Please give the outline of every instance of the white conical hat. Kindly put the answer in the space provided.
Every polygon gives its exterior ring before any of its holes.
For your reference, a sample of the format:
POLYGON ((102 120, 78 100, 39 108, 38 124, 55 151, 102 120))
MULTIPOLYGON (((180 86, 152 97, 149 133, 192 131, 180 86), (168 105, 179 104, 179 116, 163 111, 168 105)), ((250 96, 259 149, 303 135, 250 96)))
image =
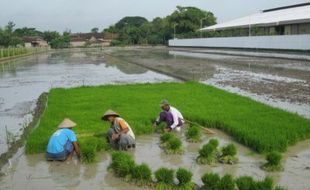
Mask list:
POLYGON ((76 126, 76 123, 67 118, 66 118, 59 124, 58 128, 72 128, 76 126))
POLYGON ((102 118, 103 120, 107 120, 107 117, 110 116, 114 116, 119 117, 119 114, 110 109, 108 110, 103 114, 102 118))

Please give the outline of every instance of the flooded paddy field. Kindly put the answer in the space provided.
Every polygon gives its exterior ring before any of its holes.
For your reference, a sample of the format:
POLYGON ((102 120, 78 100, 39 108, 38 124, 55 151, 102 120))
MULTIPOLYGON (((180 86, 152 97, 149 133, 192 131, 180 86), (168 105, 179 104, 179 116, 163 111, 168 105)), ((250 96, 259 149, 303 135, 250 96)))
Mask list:
MULTIPOLYGON (((71 87, 87 85, 95 85, 125 83, 157 82, 185 80, 196 80, 247 96, 270 105, 295 112, 310 119, 310 62, 306 60, 297 60, 274 58, 263 58, 221 54, 207 54, 199 52, 187 52, 164 48, 110 48, 102 50, 79 50, 61 51, 18 59, 0 65, 0 154, 8 150, 6 142, 7 133, 5 127, 17 138, 23 131, 23 127, 27 125, 31 120, 36 101, 41 93, 55 87, 71 87)), ((268 175, 274 176, 275 182, 292 190, 310 190, 310 140, 302 141, 289 148, 284 157, 284 171, 271 173, 259 169, 264 162, 264 156, 257 154, 246 147, 237 143, 230 137, 217 130, 218 136, 205 136, 202 143, 187 143, 183 134, 180 134, 186 153, 182 155, 166 155, 159 147, 159 135, 143 136, 137 137, 137 148, 131 152, 138 164, 144 162, 151 166, 153 171, 162 166, 172 168, 185 167, 190 169, 194 174, 193 178, 195 183, 201 185, 200 176, 206 172, 213 171, 222 174, 229 173, 235 176, 250 175, 257 179, 261 179, 268 175), (220 139, 221 145, 231 142, 237 145, 238 151, 239 163, 235 165, 223 165, 207 166, 197 165, 195 161, 199 148, 212 137, 220 139)), ((46 162, 43 154, 25 155, 23 146, 2 169, 0 175, 0 189, 84 189, 88 188, 97 189, 144 189, 125 182, 106 170, 110 162, 110 153, 100 153, 95 164, 82 164, 75 158, 68 162, 46 162)))
POLYGON ((82 52, 78 50, 70 50, 55 52, 47 54, 41 54, 34 56, 25 57, 0 64, 0 155, 8 150, 7 140, 7 136, 11 134, 16 141, 23 132, 23 128, 32 120, 32 112, 36 105, 36 101, 42 92, 47 92, 50 88, 61 87, 73 87, 87 85, 98 85, 122 83, 141 83, 152 82, 177 81, 169 76, 156 73, 142 67, 124 62, 109 60, 107 61, 102 54, 101 50, 87 50, 82 52))
MULTIPOLYGON (((213 136, 209 135, 204 135, 202 143, 187 143, 183 134, 178 134, 183 142, 185 153, 181 155, 167 155, 159 146, 159 135, 157 134, 150 136, 138 136, 136 149, 130 151, 137 163, 147 163, 153 171, 163 166, 175 169, 179 167, 184 167, 190 169, 194 174, 193 181, 199 185, 203 184, 200 179, 204 173, 213 171, 223 175, 227 173, 231 174, 235 176, 250 175, 257 179, 262 179, 266 176, 274 176, 275 182, 287 187, 292 190, 308 190, 310 185, 309 181, 310 173, 306 168, 310 163, 309 159, 310 151, 306 145, 310 142, 309 140, 300 143, 293 148, 289 149, 288 154, 285 159, 285 167, 283 172, 275 173, 268 173, 259 168, 264 162, 264 157, 252 151, 246 147, 235 142, 228 136, 217 130, 217 135, 213 136), (195 160, 198 155, 198 149, 212 138, 218 138, 221 146, 231 142, 237 145, 238 153, 239 163, 235 165, 230 165, 216 164, 211 166, 207 165, 198 165, 195 160)), ((81 164, 75 157, 73 160, 65 162, 46 162, 44 158, 44 154, 28 155, 24 155, 21 149, 16 155, 19 161, 13 162, 11 166, 4 169, 5 175, 0 179, 1 185, 1 189, 48 189, 83 189, 87 188, 98 189, 114 189, 127 190, 142 189, 133 184, 127 183, 121 179, 114 176, 107 168, 111 161, 109 153, 102 153, 97 157, 98 162, 91 164, 81 164)))
POLYGON ((247 52, 241 52, 241 55, 237 55, 236 50, 232 53, 228 51, 218 51, 214 52, 210 50, 201 51, 189 49, 157 48, 124 48, 120 50, 107 52, 108 54, 146 67, 167 74, 186 80, 197 80, 223 89, 229 91, 244 95, 267 104, 299 114, 310 119, 310 62, 307 55, 298 55, 286 54, 287 59, 283 53, 274 53, 275 55, 268 53, 269 57, 276 56, 272 58, 264 57, 266 53, 257 53, 249 52, 247 57, 247 52))

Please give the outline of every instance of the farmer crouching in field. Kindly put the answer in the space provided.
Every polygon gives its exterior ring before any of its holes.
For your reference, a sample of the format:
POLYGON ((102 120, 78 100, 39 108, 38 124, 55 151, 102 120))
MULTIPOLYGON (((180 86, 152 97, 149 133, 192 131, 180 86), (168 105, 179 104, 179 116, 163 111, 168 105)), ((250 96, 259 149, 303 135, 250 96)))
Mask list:
POLYGON ((74 152, 75 151, 79 159, 80 157, 80 150, 75 133, 71 129, 77 125, 72 121, 71 120, 66 118, 63 121, 58 127, 59 129, 50 137, 49 142, 47 148, 47 152, 46 156, 48 161, 56 160, 63 161, 69 159, 71 159, 74 152))
POLYGON ((167 100, 162 100, 160 104, 161 109, 163 110, 160 114, 158 118, 156 120, 154 124, 154 127, 158 126, 161 122, 165 122, 167 125, 165 129, 163 129, 167 132, 169 132, 173 130, 180 131, 184 121, 184 119, 181 113, 175 108, 171 106, 167 100))
POLYGON ((107 110, 102 117, 102 120, 108 121, 111 123, 111 127, 108 131, 108 138, 110 145, 114 148, 121 150, 126 150, 129 148, 135 148, 135 136, 131 128, 127 122, 124 119, 120 118, 119 114, 111 110, 107 110))

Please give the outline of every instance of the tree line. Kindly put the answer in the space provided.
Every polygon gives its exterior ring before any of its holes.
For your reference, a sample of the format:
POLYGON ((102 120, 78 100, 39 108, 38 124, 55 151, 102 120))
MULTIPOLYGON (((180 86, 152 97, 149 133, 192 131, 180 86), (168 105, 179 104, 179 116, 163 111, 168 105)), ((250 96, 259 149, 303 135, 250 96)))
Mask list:
MULTIPOLYGON (((180 38, 198 37, 201 33, 198 30, 202 27, 208 26, 216 24, 216 18, 212 12, 202 10, 195 7, 185 7, 177 6, 177 9, 171 14, 163 18, 158 17, 150 21, 143 17, 138 16, 132 17, 125 17, 113 25, 103 30, 102 33, 110 33, 115 34, 116 38, 112 41, 111 45, 124 45, 147 44, 153 45, 160 44, 167 44, 168 40, 175 37, 180 38)), ((0 26, 0 48, 15 47, 24 46, 23 37, 28 36, 40 36, 53 48, 66 48, 70 46, 70 31, 66 31, 62 33, 55 31, 40 31, 35 28, 24 27, 15 29, 15 25, 13 22, 9 22, 6 26, 2 28, 0 26)), ((90 32, 95 33, 99 32, 99 28, 93 27, 90 32)))
POLYGON ((202 10, 198 8, 194 7, 185 7, 177 6, 177 9, 171 14, 163 18, 158 17, 149 22, 146 18, 137 16, 135 17, 125 17, 119 21, 115 24, 104 30, 104 32, 114 33, 118 33, 118 39, 112 41, 112 45, 119 45, 142 44, 167 44, 168 40, 174 38, 181 38, 198 37, 201 35, 200 28, 216 24, 216 18, 212 12, 202 10))

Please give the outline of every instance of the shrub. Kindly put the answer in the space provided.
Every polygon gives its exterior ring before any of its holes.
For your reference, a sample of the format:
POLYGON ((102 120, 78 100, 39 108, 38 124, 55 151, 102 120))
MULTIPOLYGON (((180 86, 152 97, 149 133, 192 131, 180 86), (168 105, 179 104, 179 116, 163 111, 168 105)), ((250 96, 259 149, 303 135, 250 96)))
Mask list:
POLYGON ((221 190, 234 190, 235 188, 235 183, 233 177, 230 175, 226 174, 220 181, 219 188, 221 190))
POLYGON ((221 179, 219 175, 215 173, 207 173, 203 175, 201 179, 204 185, 202 187, 203 190, 219 190, 219 186, 220 182, 221 179))
POLYGON ((162 183, 169 184, 173 184, 174 182, 174 170, 166 168, 162 167, 164 168, 159 168, 155 173, 155 177, 157 181, 157 182, 162 183))
POLYGON ((187 141, 192 142, 197 142, 201 141, 201 135, 202 137, 201 130, 200 128, 196 126, 191 126, 193 127, 189 127, 188 130, 187 129, 185 136, 186 134, 187 141))
POLYGON ((280 153, 276 152, 270 152, 272 153, 268 153, 266 157, 267 163, 263 165, 263 169, 267 170, 268 171, 279 171, 283 169, 282 166, 281 162, 282 158, 282 155, 280 153))
POLYGON ((143 163, 143 164, 135 166, 132 171, 132 179, 139 185, 150 185, 152 181, 152 172, 148 165, 143 163))
POLYGON ((176 178, 178 179, 179 183, 179 185, 185 185, 190 183, 193 175, 191 172, 183 168, 179 168, 176 173, 176 178))
POLYGON ((242 176, 238 178, 237 177, 236 182, 237 186, 239 190, 254 190, 252 189, 255 184, 255 182, 252 177, 248 176, 242 176))
POLYGON ((128 177, 129 174, 130 176, 132 172, 135 167, 135 163, 131 156, 128 154, 124 152, 117 151, 112 153, 112 162, 109 167, 110 168, 111 168, 116 176, 121 177, 128 177))

